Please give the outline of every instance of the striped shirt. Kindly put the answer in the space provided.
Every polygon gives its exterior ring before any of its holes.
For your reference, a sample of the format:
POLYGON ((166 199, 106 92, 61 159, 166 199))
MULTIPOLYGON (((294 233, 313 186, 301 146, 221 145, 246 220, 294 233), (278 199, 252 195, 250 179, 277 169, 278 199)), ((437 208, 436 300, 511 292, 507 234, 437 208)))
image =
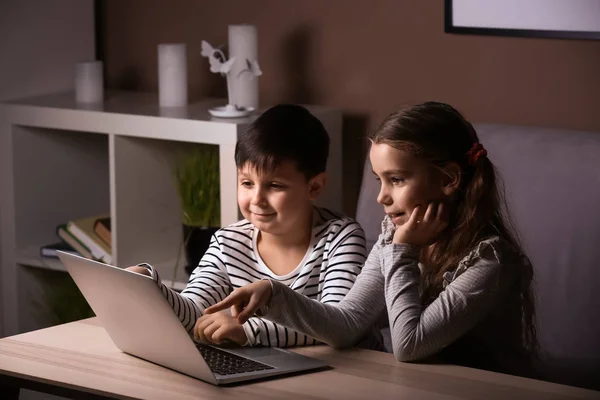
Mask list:
MULTIPOLYGON (((262 260, 257 250, 257 238, 258 230, 246 219, 221 229, 212 237, 210 245, 198 266, 193 272, 186 287, 180 294, 161 283, 157 270, 147 265, 152 276, 173 308, 186 329, 191 332, 197 319, 202 315, 204 309, 222 300, 234 289, 262 279, 271 279, 280 283, 309 298, 325 304, 334 304, 340 302, 353 285, 363 266, 366 256, 364 232, 357 222, 323 208, 314 207, 312 238, 304 258, 294 270, 283 276, 275 275, 262 260)), ((317 344, 313 338, 259 317, 253 317, 243 325, 249 344, 253 346, 258 345, 282 347, 317 344)))

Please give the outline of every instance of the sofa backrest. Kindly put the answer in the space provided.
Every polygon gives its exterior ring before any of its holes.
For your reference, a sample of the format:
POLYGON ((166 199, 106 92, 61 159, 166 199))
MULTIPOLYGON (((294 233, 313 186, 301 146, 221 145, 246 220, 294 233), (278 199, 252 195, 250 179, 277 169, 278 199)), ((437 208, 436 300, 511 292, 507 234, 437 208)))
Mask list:
MULTIPOLYGON (((481 124, 475 126, 481 141, 488 151, 488 156, 497 167, 504 183, 508 206, 523 243, 524 249, 534 265, 537 320, 540 342, 550 366, 549 379, 577 385, 591 387, 590 380, 600 380, 600 133, 518 126, 481 124)), ((376 202, 379 185, 372 175, 370 163, 366 160, 357 211, 357 220, 364 228, 368 245, 372 246, 377 239, 383 214, 382 208, 376 202)))

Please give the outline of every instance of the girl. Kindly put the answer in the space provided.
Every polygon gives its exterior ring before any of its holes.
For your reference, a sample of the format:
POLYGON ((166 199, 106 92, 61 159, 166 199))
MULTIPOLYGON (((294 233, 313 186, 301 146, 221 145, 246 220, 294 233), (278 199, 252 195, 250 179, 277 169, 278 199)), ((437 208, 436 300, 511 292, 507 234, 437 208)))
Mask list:
POLYGON ((272 320, 308 334, 336 347, 354 346, 387 307, 394 355, 400 361, 413 361, 436 355, 448 362, 519 375, 529 375, 537 344, 534 323, 534 307, 531 290, 532 268, 505 220, 494 167, 471 124, 448 104, 429 102, 391 114, 371 137, 370 158, 376 178, 382 184, 377 200, 387 213, 382 223, 382 232, 354 286, 339 304, 328 305, 307 299, 274 280, 260 281, 233 291, 229 297, 206 310, 208 314, 231 306, 241 324, 257 311, 272 320))

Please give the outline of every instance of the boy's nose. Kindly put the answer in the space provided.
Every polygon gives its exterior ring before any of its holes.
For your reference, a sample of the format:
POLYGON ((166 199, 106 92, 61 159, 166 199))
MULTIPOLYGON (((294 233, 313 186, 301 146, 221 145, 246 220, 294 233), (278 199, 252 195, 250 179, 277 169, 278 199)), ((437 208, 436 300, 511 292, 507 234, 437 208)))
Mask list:
POLYGON ((262 190, 257 189, 254 193, 252 198, 251 203, 254 205, 261 205, 265 204, 265 198, 262 190))

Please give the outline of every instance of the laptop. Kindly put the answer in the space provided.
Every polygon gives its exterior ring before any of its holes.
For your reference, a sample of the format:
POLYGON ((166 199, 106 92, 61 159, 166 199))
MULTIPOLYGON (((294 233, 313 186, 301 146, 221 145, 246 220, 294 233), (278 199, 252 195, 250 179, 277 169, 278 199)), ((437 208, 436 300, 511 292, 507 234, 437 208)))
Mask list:
POLYGON ((221 347, 198 343, 189 335, 157 285, 151 277, 139 274, 61 251, 57 251, 58 256, 117 347, 124 352, 215 385, 228 384, 297 372, 313 370, 327 367, 327 362, 273 347, 221 347))

